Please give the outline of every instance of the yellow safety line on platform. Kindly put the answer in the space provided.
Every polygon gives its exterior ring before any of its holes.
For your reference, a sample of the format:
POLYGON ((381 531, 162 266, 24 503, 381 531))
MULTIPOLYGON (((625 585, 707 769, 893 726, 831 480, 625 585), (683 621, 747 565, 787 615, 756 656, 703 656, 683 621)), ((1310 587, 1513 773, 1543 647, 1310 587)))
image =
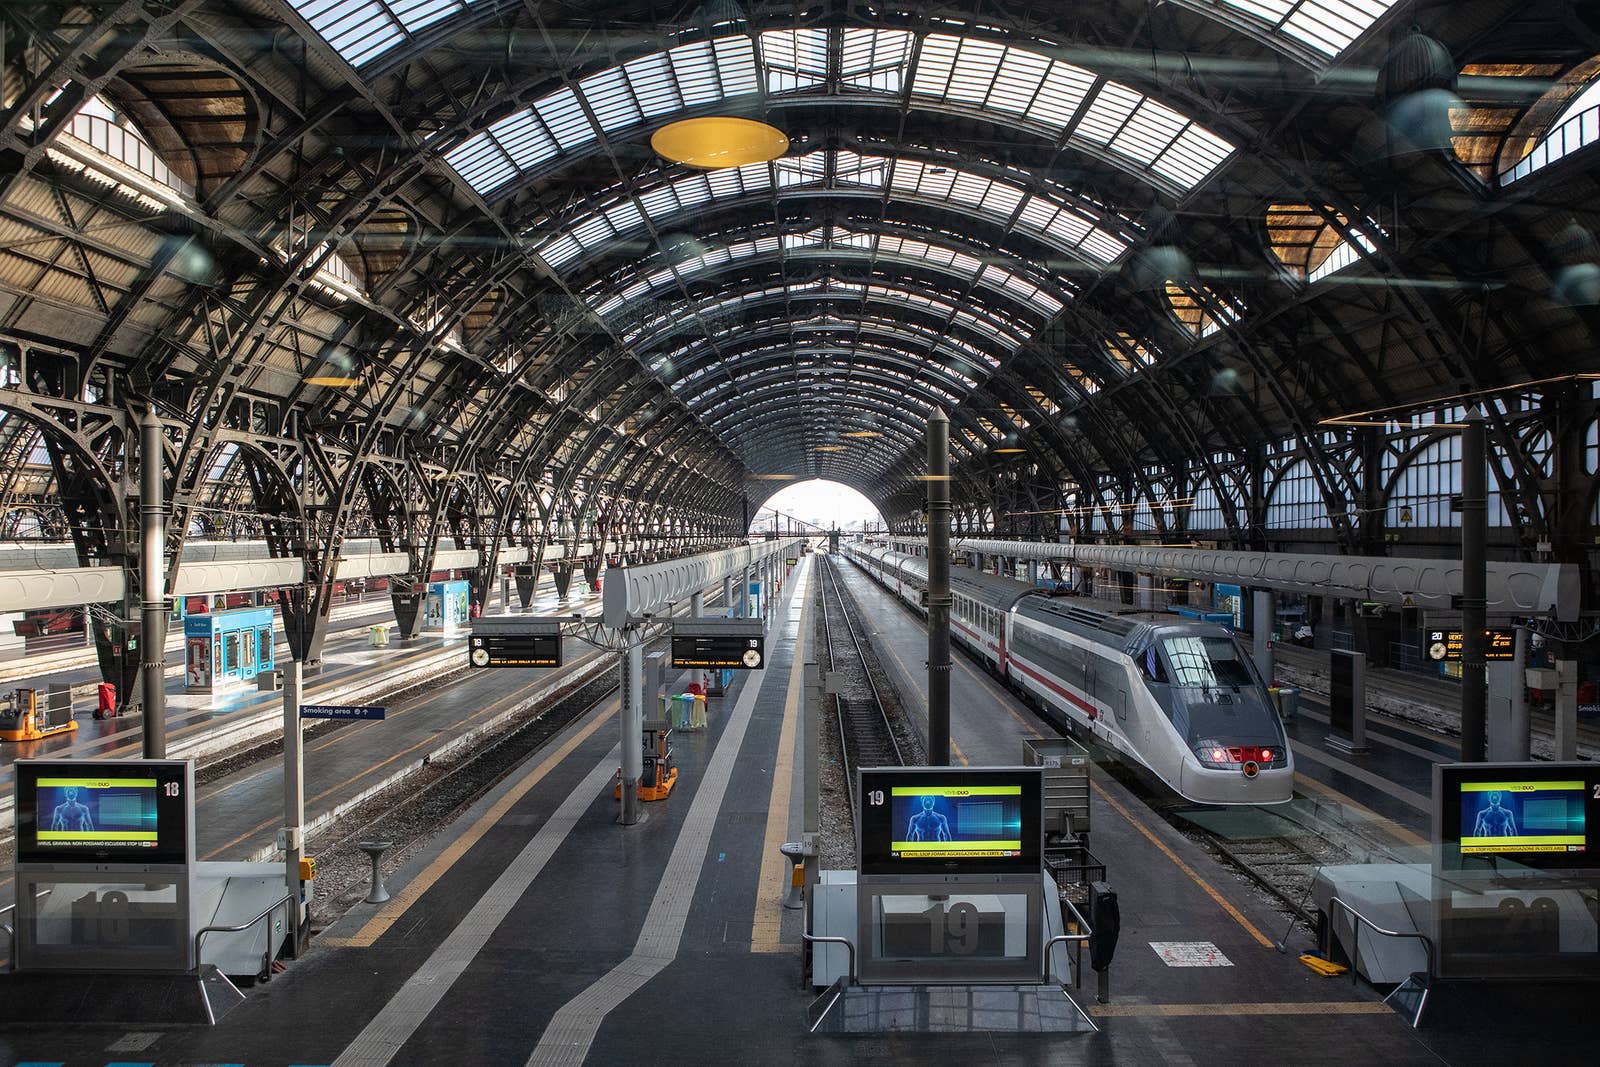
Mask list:
POLYGON ((793 776, 793 767, 803 679, 804 653, 807 635, 806 625, 810 602, 808 590, 811 565, 807 564, 807 583, 790 595, 800 595, 801 611, 785 704, 784 718, 774 769, 774 778, 762 848, 759 858, 759 877, 753 918, 751 953, 773 953, 787 950, 781 942, 782 901, 790 884, 791 872, 773 859, 787 836, 793 776))
POLYGON ((1096 793, 1163 853, 1185 874, 1251 935, 1262 947, 1274 947, 1274 942, 1264 934, 1216 889, 1182 859, 1148 827, 1098 783, 1090 780, 1096 793))
POLYGON ((1404 826, 1380 814, 1339 790, 1296 770, 1295 781, 1299 786, 1329 797, 1371 819, 1376 827, 1391 834, 1406 844, 1425 847, 1430 844, 1426 838, 1404 826))
POLYGON ((1088 1015, 1099 1018, 1120 1017, 1154 1017, 1158 1018, 1309 1015, 1393 1015, 1393 1009, 1381 1002, 1352 1001, 1348 1002, 1274 1002, 1195 1004, 1092 1004, 1085 1008, 1088 1015))
POLYGON ((619 703, 613 698, 607 708, 546 757, 401 890, 358 931, 348 938, 323 936, 317 939, 319 944, 343 947, 369 947, 399 919, 447 871, 453 868, 478 841, 522 798, 617 712, 619 703))

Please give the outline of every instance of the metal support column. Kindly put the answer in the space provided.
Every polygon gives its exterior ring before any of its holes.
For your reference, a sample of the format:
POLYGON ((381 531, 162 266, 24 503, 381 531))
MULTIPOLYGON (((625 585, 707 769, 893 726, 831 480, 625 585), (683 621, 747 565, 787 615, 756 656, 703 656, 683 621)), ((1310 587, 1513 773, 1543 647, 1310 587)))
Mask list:
POLYGON ((642 636, 636 628, 623 631, 626 646, 619 654, 619 667, 621 678, 621 712, 619 719, 622 728, 621 809, 617 822, 624 826, 638 824, 644 817, 638 794, 638 784, 642 775, 643 749, 642 729, 645 680, 642 636))
POLYGON ((1252 619, 1253 659, 1264 680, 1270 683, 1273 679, 1275 667, 1271 639, 1272 628, 1276 617, 1276 595, 1272 590, 1253 590, 1253 614, 1252 619))
POLYGON ((696 592, 691 595, 690 604, 690 617, 695 618, 701 618, 705 617, 704 603, 704 592, 696 592))
POLYGON ((304 767, 303 738, 299 708, 302 689, 302 661, 292 657, 283 670, 283 720, 284 850, 286 889, 295 905, 294 955, 299 956, 304 946, 301 934, 304 924, 305 909, 301 897, 300 862, 304 855, 304 767))
POLYGON ((722 600, 723 614, 726 615, 730 613, 735 606, 735 602, 733 592, 733 580, 731 575, 725 575, 723 581, 723 593, 722 600))
POLYGON ((1461 728, 1462 761, 1481 762, 1485 757, 1486 711, 1485 634, 1486 624, 1487 461, 1485 426, 1482 412, 1476 409, 1467 416, 1462 434, 1462 596, 1461 600, 1463 631, 1461 691, 1462 695, 1461 728))
POLYGON ((929 764, 936 766, 949 766, 950 736, 950 645, 949 622, 951 601, 949 560, 950 512, 949 420, 942 410, 935 409, 929 419, 927 439, 928 475, 927 483, 929 575, 928 630, 928 718, 929 764))
POLYGON ((165 666, 164 653, 167 615, 164 600, 164 538, 166 522, 164 500, 164 448, 162 427, 154 408, 150 405, 140 419, 141 515, 141 552, 140 575, 142 625, 140 658, 143 701, 143 754, 145 759, 160 759, 166 756, 165 721, 165 666))
POLYGON ((1577 759, 1577 662, 1572 657, 1571 648, 1558 651, 1555 666, 1557 679, 1555 692, 1553 738, 1555 760, 1571 761, 1577 759))
POLYGON ((1520 763, 1531 759, 1531 718, 1528 707, 1525 681, 1530 638, 1530 633, 1526 626, 1518 626, 1515 631, 1514 653, 1512 666, 1513 674, 1510 690, 1511 706, 1510 718, 1513 749, 1512 760, 1520 763))

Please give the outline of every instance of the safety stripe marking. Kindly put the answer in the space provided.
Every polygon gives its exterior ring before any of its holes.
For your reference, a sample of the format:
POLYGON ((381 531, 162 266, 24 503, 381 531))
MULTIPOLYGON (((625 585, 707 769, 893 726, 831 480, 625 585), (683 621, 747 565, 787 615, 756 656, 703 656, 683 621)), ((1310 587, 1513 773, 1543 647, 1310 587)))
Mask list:
POLYGON ((1263 947, 1273 947, 1274 943, 1243 915, 1240 911, 1178 855, 1150 829, 1102 786, 1091 779, 1091 784, 1095 792, 1130 823, 1214 901, 1235 920, 1263 947))
POLYGON ((1260 1003, 1154 1004, 1092 1004, 1084 1009, 1091 1017, 1152 1017, 1163 1018, 1186 1017, 1271 1016, 1298 1015, 1383 1015, 1394 1014, 1389 1006, 1380 1002, 1265 1002, 1260 1003))
POLYGON ((1291 747, 1295 754, 1330 767, 1337 771, 1380 791, 1423 813, 1432 813, 1431 799, 1414 791, 1395 784, 1388 780, 1306 744, 1291 740, 1291 747))
POLYGON ((448 871, 454 868, 470 849, 497 824, 505 814, 602 725, 611 720, 618 710, 617 700, 613 699, 604 712, 591 720, 539 763, 486 811, 465 833, 455 839, 449 846, 350 937, 333 937, 325 935, 317 940, 319 944, 346 947, 369 947, 386 932, 448 871))
MULTIPOLYGON (((797 668, 804 663, 804 651, 808 632, 806 622, 810 596, 801 595, 801 608, 776 762, 762 850, 758 858, 760 874, 755 902, 751 949, 752 953, 773 953, 789 949, 781 941, 782 903, 791 881, 792 871, 776 858, 779 846, 786 840, 794 774, 794 762, 803 670, 797 668)), ((810 572, 810 563, 805 563, 806 576, 797 576, 799 586, 803 589, 810 572)))
MULTIPOLYGON (((771 675, 764 669, 747 682, 703 777, 631 956, 556 1011, 527 1062, 527 1067, 577 1066, 584 1061, 607 1015, 675 959, 728 783, 758 697, 771 675)), ((792 661, 790 671, 798 670, 800 665, 792 661)))
POLYGON ((612 746, 444 941, 337 1058, 332 1067, 383 1067, 391 1061, 475 958, 539 874, 602 789, 611 786, 621 746, 612 746))

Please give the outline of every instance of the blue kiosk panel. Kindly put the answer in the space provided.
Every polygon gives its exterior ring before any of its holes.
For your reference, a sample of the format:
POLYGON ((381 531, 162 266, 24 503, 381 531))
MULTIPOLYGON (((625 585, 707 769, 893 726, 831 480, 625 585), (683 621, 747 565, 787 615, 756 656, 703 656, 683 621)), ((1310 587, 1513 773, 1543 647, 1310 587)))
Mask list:
POLYGON ((468 583, 463 580, 430 582, 425 604, 423 631, 450 632, 467 625, 469 619, 468 610, 469 600, 468 583))
POLYGON ((186 678, 186 692, 209 693, 219 688, 253 679, 258 673, 274 668, 274 608, 264 607, 239 609, 187 616, 184 621, 186 678))

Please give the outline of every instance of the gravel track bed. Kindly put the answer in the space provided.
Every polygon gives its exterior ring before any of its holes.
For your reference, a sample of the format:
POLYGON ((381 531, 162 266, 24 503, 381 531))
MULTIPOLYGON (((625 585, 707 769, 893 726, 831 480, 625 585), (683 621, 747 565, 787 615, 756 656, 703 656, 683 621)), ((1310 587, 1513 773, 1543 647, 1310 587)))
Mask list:
MULTIPOLYGON (((819 849, 823 868, 852 870, 856 864, 854 830, 850 812, 845 760, 842 751, 833 701, 826 700, 820 717, 819 766, 821 832, 819 849)), ((868 641, 862 641, 865 658, 906 766, 926 765, 926 751, 920 734, 904 710, 899 692, 868 641)), ((840 670, 848 672, 844 694, 847 699, 860 699, 863 704, 871 704, 871 690, 859 676, 861 662, 850 662, 854 649, 841 659, 840 670)), ((816 647, 825 648, 824 615, 830 610, 820 574, 813 591, 817 611, 813 629, 816 647)), ((860 621, 862 612, 842 577, 836 586, 854 618, 860 621)), ((837 565, 828 556, 818 555, 820 566, 837 565)), ((836 631, 835 642, 849 639, 836 631)))

